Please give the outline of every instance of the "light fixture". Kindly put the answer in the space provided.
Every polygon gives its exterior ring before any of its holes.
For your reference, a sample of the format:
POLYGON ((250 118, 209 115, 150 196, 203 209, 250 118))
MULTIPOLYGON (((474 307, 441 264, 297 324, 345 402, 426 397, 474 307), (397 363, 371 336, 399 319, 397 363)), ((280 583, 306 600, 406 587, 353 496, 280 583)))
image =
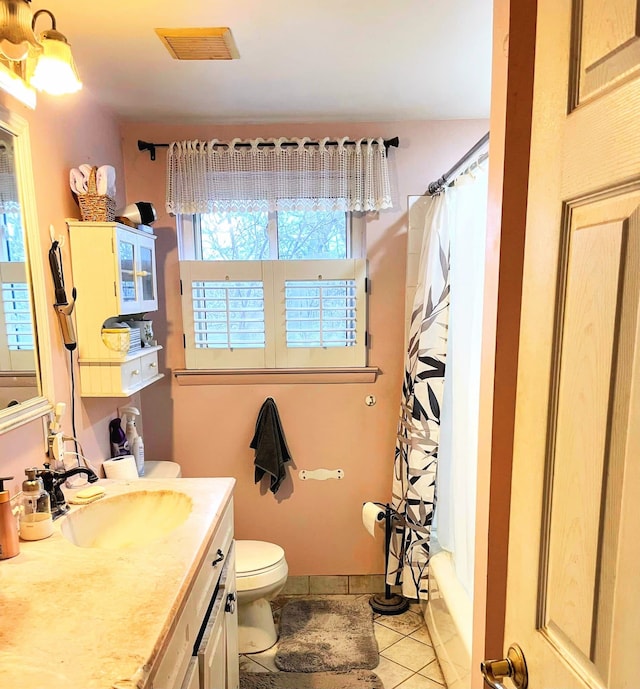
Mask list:
POLYGON ((70 46, 65 36, 57 30, 55 17, 49 10, 43 9, 39 10, 32 15, 30 7, 30 0, 0 0, 0 54, 15 64, 26 60, 26 73, 28 82, 38 90, 54 95, 60 95, 77 92, 82 87, 71 52, 70 46), (36 20, 42 14, 48 15, 52 24, 51 29, 41 32, 36 38, 35 29, 36 20))
POLYGON ((29 0, 0 0, 0 53, 9 60, 19 62, 26 58, 30 48, 36 51, 40 51, 40 46, 37 40, 32 27, 32 15, 29 0))
POLYGON ((35 29, 36 20, 40 14, 46 14, 51 18, 52 28, 39 34, 38 39, 41 46, 41 53, 35 57, 35 68, 29 78, 29 83, 38 90, 46 92, 52 95, 63 95, 79 91, 82 87, 71 52, 70 46, 65 36, 57 30, 55 17, 51 12, 45 9, 40 9, 33 15, 32 28, 35 29))

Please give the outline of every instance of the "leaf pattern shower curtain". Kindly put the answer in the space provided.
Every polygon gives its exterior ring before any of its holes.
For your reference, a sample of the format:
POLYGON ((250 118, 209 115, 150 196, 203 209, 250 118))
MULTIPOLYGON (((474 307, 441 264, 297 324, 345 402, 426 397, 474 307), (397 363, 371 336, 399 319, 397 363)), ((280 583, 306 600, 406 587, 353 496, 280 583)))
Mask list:
POLYGON ((392 532, 387 573, 387 584, 402 585, 403 596, 410 598, 428 598, 428 571, 430 536, 436 500, 435 488, 440 436, 440 415, 442 406, 446 360, 450 289, 449 278, 449 238, 450 226, 447 197, 444 193, 433 198, 425 220, 425 235, 421 252, 418 283, 413 304, 394 464, 394 474, 392 492, 392 506, 404 521, 404 525, 396 522, 392 532))

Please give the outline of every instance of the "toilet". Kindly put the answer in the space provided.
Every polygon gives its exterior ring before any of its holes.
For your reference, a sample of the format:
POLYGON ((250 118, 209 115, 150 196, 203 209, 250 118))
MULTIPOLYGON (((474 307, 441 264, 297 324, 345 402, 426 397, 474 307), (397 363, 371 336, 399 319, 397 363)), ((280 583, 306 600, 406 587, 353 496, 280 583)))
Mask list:
MULTIPOLYGON (((277 635, 270 603, 283 589, 288 575, 288 567, 283 548, 273 543, 251 540, 237 540, 235 545, 236 559, 236 577, 238 612, 238 644, 240 653, 257 653, 268 649, 276 643, 277 635)), ((145 475, 140 479, 169 479, 182 477, 181 467, 178 463, 170 461, 145 461, 145 475)))
POLYGON ((238 611, 238 644, 240 653, 256 653, 266 650, 277 642, 277 634, 269 601, 273 600, 283 589, 287 580, 288 568, 283 548, 273 543, 250 540, 236 540, 236 576, 238 611))
POLYGON ((181 478, 181 467, 178 463, 170 461, 152 461, 144 461, 145 474, 140 478, 153 479, 162 479, 181 478))

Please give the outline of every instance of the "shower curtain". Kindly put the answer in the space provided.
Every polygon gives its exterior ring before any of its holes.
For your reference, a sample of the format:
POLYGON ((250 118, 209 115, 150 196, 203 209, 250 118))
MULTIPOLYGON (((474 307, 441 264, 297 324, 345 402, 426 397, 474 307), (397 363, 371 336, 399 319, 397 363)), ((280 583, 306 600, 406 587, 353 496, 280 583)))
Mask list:
POLYGON ((395 522, 390 543, 387 582, 392 585, 402 585, 402 595, 411 598, 426 598, 428 594, 427 578, 428 570, 430 535, 435 505, 435 489, 446 356, 449 303, 449 211, 445 193, 433 198, 425 220, 425 237, 420 255, 418 283, 413 305, 403 386, 400 418, 395 453, 392 495, 392 506, 404 520, 405 524, 395 522))
POLYGON ((395 524, 390 545, 387 583, 402 586, 403 595, 410 598, 428 598, 428 566, 433 529, 437 526, 439 545, 451 552, 460 582, 472 598, 480 363, 487 197, 487 164, 483 163, 457 179, 455 185, 433 198, 425 220, 425 233, 419 265, 419 278, 413 305, 395 455, 392 505, 405 522, 395 524))

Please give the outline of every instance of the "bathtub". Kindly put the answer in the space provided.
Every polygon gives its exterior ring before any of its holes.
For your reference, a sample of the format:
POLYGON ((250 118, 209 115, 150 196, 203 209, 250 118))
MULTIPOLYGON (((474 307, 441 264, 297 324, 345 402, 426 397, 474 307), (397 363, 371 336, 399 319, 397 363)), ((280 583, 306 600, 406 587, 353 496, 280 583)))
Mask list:
POLYGON ((424 610, 425 619, 434 647, 439 662, 449 689, 469 689, 471 680, 471 647, 473 607, 471 599, 457 578, 451 555, 448 551, 440 550, 431 555, 429 566, 429 599, 424 610))

